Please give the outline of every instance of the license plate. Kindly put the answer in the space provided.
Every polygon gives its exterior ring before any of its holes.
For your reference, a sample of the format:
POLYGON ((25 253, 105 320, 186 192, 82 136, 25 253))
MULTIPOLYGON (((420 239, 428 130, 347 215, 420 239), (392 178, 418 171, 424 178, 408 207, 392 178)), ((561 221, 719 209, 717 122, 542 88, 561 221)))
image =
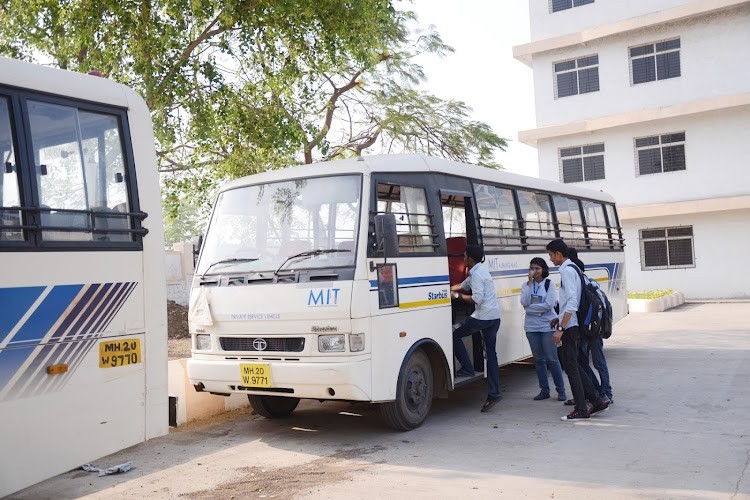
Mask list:
POLYGON ((271 382, 270 365, 267 363, 240 363, 240 376, 242 381, 242 385, 248 387, 262 387, 266 388, 271 387, 271 382))
POLYGON ((109 341, 103 341, 99 343, 99 368, 112 368, 142 363, 140 338, 126 338, 109 341))

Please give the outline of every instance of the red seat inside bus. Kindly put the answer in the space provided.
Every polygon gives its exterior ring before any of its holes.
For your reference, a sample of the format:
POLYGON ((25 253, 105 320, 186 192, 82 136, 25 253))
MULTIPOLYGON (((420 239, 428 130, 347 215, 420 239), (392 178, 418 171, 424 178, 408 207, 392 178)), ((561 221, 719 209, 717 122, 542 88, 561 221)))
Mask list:
POLYGON ((451 237, 446 239, 449 270, 449 278, 451 286, 453 285, 462 283, 467 278, 467 271, 464 262, 464 254, 467 242, 466 237, 451 237))

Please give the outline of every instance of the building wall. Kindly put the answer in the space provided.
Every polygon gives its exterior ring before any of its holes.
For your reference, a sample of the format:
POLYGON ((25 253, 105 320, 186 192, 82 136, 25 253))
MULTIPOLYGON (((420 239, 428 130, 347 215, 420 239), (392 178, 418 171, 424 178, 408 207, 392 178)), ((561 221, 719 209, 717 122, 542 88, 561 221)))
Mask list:
MULTIPOLYGON (((742 7, 679 23, 664 24, 654 28, 630 32, 597 40, 582 46, 571 47, 534 55, 532 65, 534 81, 537 126, 540 127, 655 107, 661 107, 714 97, 748 92, 750 88, 750 67, 746 50, 750 45, 750 4, 742 7), (680 53, 681 77, 631 85, 629 47, 656 42, 679 37, 681 44, 680 53), (599 56, 600 91, 555 99, 553 63, 595 54, 599 56)), ((569 10, 574 11, 585 9, 588 5, 569 10)), ((634 2, 621 2, 630 5, 634 2)))
POLYGON ((604 161, 605 179, 577 183, 584 187, 607 191, 615 197, 619 205, 626 206, 733 196, 750 193, 750 106, 721 110, 678 118, 661 120, 541 141, 537 144, 541 178, 562 181, 559 158, 559 148, 604 142, 605 146, 604 161), (634 138, 685 131, 686 170, 638 176, 634 138))
POLYGON ((629 17, 633 17, 694 2, 694 0, 657 0, 637 1, 609 0, 596 0, 594 3, 552 13, 549 0, 530 0, 530 6, 531 34, 532 40, 536 40, 579 31, 606 23, 629 17))
POLYGON ((626 240, 626 266, 627 286, 629 291, 642 291, 671 288, 677 291, 682 291, 688 299, 719 299, 723 298, 750 299, 750 290, 746 285, 743 273, 736 271, 742 268, 747 258, 747 250, 750 246, 750 210, 735 210, 729 211, 681 216, 631 220, 623 223, 624 236, 626 240), (653 228, 674 227, 677 226, 692 226, 695 267, 680 269, 642 270, 639 237, 639 230, 653 228))
POLYGON ((626 243, 626 270, 629 291, 675 288, 690 299, 750 298, 741 273, 725 270, 733 263, 742 263, 750 240, 750 61, 747 52, 750 42, 750 2, 727 0, 651 0, 647 2, 625 2, 621 0, 597 0, 590 4, 550 14, 550 1, 530 0, 531 43, 514 48, 517 57, 533 67, 537 129, 520 133, 521 139, 537 146, 541 178, 562 181, 559 148, 604 143, 605 179, 579 183, 585 187, 611 192, 620 207, 629 207, 627 216, 622 221, 626 243), (643 270, 639 230, 682 226, 693 227, 693 265, 683 268, 643 270), (680 37, 680 77, 632 85, 629 48, 680 37), (635 138, 678 132, 685 132, 685 171, 638 175, 635 138), (554 63, 598 54, 599 91, 555 99, 554 63))

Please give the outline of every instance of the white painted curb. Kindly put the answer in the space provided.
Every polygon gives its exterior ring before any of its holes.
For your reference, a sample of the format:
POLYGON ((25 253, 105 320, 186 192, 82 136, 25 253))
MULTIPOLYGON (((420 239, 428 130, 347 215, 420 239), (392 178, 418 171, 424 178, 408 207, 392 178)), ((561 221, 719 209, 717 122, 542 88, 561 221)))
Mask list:
POLYGON ((176 422, 178 426, 191 421, 208 417, 250 405, 247 396, 242 394, 232 394, 228 397, 213 395, 206 392, 196 392, 187 376, 186 363, 188 359, 168 360, 168 385, 169 397, 177 397, 177 405, 176 422))
POLYGON ((675 293, 654 299, 628 299, 629 313, 654 312, 662 312, 666 310, 680 305, 684 303, 684 294, 681 292, 675 292, 675 293))

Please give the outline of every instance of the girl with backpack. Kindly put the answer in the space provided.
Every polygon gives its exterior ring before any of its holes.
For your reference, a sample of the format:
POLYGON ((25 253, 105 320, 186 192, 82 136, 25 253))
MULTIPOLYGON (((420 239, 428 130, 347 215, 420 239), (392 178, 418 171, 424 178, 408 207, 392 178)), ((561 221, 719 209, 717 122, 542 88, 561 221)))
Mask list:
POLYGON ((549 278, 549 268, 544 259, 536 257, 531 260, 528 277, 528 281, 523 283, 520 300, 526 312, 524 325, 528 341, 535 360, 540 393, 532 399, 539 401, 550 398, 550 389, 548 380, 547 367, 551 371, 557 394, 557 401, 566 401, 566 395, 563 375, 557 352, 556 344, 553 338, 554 330, 550 325, 551 321, 556 317, 555 306, 557 302, 557 291, 555 286, 549 278))

